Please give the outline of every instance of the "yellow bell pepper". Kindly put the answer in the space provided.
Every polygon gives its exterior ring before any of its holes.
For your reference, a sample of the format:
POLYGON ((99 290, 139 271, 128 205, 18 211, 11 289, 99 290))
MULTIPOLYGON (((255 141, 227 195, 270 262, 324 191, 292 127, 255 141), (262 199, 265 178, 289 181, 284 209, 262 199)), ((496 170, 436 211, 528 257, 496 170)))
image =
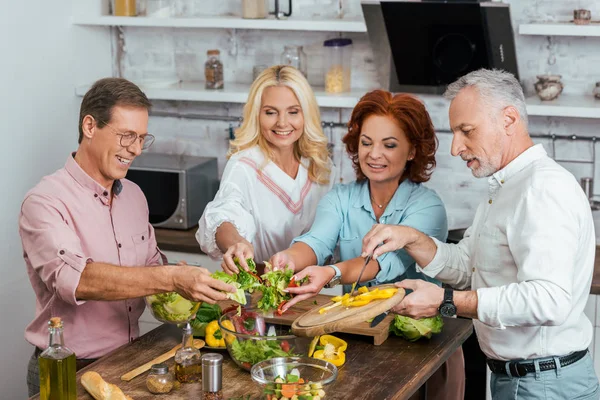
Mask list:
MULTIPOLYGON (((229 333, 223 332, 222 333, 226 343, 231 345, 236 339, 234 335, 229 333)), ((222 320, 222 325, 227 329, 233 332, 236 332, 232 322, 229 320, 224 320, 223 322, 222 320)))
POLYGON ((323 348, 315 351, 313 354, 313 358, 322 359, 326 361, 330 362, 336 366, 342 366, 345 362, 345 351, 347 348, 347 342, 331 335, 322 335, 319 340, 323 348))
POLYGON ((217 320, 213 320, 206 327, 205 340, 208 346, 213 347, 225 347, 225 340, 222 333, 217 320))

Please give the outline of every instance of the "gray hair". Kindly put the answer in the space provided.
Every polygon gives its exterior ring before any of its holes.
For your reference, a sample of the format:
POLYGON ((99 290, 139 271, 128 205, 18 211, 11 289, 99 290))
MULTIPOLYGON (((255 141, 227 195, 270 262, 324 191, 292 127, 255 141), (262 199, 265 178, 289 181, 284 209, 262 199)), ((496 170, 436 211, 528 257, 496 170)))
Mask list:
POLYGON ((525 99, 522 87, 513 74, 502 70, 494 69, 490 70, 486 69, 481 69, 468 73, 449 85, 444 94, 445 99, 453 100, 463 88, 474 86, 478 91, 483 101, 490 107, 496 110, 500 110, 508 106, 514 106, 518 111, 525 127, 527 127, 528 121, 525 99))

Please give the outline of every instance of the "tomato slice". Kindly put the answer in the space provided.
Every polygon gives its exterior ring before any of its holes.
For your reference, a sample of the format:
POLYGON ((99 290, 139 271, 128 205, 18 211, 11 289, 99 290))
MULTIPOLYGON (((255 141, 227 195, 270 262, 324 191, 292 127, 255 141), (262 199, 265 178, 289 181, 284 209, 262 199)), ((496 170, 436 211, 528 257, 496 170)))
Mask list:
POLYGON ((289 342, 284 340, 285 341, 282 341, 280 345, 281 349, 285 352, 289 352, 290 351, 290 347, 289 342))
POLYGON ((288 285, 288 287, 297 287, 299 286, 296 281, 295 278, 296 277, 292 277, 288 285))
POLYGON ((280 316, 284 313, 283 308, 283 307, 287 302, 287 300, 285 300, 281 302, 278 307, 276 313, 280 316))

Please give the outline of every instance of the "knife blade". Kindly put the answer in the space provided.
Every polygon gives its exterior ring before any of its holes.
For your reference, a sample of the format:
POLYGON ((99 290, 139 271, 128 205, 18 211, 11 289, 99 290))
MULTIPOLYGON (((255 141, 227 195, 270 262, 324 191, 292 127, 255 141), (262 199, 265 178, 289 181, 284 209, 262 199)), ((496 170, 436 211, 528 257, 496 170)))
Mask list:
POLYGON ((350 294, 351 298, 354 294, 354 290, 355 292, 356 287, 359 283, 362 276, 366 268, 367 264, 371 261, 372 255, 373 254, 369 254, 366 258, 364 264, 356 281, 352 286, 352 288, 350 294))
POLYGON ((372 321, 370 325, 371 329, 372 328, 376 326, 382 321, 383 321, 390 311, 388 310, 376 316, 372 321))

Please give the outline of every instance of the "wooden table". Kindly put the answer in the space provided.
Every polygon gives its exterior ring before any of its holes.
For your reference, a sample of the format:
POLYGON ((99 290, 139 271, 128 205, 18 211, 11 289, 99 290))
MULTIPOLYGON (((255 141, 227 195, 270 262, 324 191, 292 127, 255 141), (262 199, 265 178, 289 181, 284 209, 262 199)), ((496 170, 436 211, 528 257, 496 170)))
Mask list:
MULTIPOLYGON (((337 381, 325 388, 328 400, 366 399, 409 399, 437 369, 466 339, 472 333, 472 321, 463 319, 446 319, 443 332, 429 339, 411 343, 393 336, 380 346, 375 346, 366 337, 343 334, 335 334, 348 342, 346 364, 340 368, 337 381)), ((201 399, 201 383, 186 384, 166 395, 153 395, 148 392, 145 385, 146 372, 129 382, 120 381, 120 376, 174 347, 181 340, 181 330, 172 325, 162 325, 132 342, 118 349, 78 372, 77 376, 78 386, 77 391, 78 399, 92 399, 78 381, 83 372, 90 370, 98 372, 107 382, 116 384, 127 394, 136 400, 179 399, 201 399)), ((224 358, 223 371, 223 387, 225 399, 250 394, 253 400, 260 399, 261 388, 252 381, 249 373, 237 367, 228 355, 227 351, 223 351, 224 358)), ((166 363, 172 366, 173 358, 166 363)), ((39 399, 38 395, 31 399, 39 399)), ((205 353, 210 350, 201 350, 205 353)))

